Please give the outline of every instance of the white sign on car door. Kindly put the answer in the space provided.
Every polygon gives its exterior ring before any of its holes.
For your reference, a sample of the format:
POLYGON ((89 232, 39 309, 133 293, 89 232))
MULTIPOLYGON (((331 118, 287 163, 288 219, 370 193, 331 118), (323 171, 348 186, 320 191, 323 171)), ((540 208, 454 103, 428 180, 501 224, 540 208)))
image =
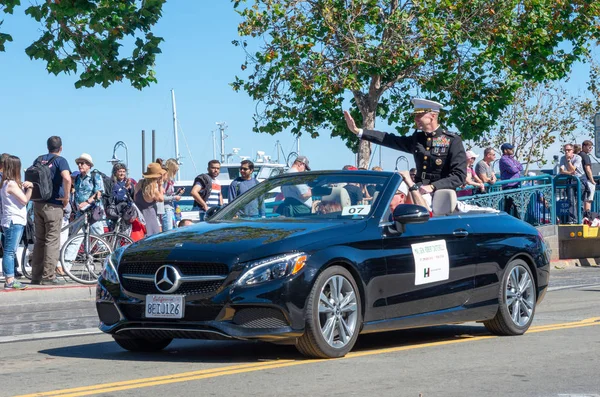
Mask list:
POLYGON ((437 240, 428 242, 413 244, 411 245, 415 264, 415 285, 420 285, 449 279, 449 258, 445 240, 437 240))

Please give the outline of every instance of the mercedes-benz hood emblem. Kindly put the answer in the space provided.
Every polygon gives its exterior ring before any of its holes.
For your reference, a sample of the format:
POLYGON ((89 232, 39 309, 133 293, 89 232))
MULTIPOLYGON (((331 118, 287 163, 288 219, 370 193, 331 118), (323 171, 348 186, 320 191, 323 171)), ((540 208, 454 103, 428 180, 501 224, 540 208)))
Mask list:
POLYGON ((174 266, 168 265, 163 265, 156 271, 155 276, 155 284, 157 288, 160 292, 167 293, 171 293, 176 291, 179 287, 181 283, 181 277, 178 271, 174 266))

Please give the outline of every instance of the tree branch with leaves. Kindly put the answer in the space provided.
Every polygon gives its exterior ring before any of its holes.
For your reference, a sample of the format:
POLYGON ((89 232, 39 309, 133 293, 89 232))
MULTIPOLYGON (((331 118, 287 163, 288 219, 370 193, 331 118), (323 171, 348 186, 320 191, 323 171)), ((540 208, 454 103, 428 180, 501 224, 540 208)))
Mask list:
POLYGON ((528 81, 543 82, 565 78, 573 63, 588 54, 590 39, 599 39, 600 2, 590 0, 530 0, 524 1, 506 0, 462 0, 447 2, 432 0, 410 1, 384 0, 231 0, 242 20, 237 29, 242 39, 232 42, 246 51, 246 59, 242 66, 244 77, 237 76, 231 85, 236 90, 246 92, 258 102, 254 131, 275 134, 287 129, 296 135, 307 134, 315 138, 323 130, 331 131, 331 136, 340 136, 352 150, 359 152, 359 166, 367 167, 370 157, 370 143, 358 141, 346 128, 342 115, 342 104, 350 99, 352 116, 365 128, 374 128, 378 119, 394 126, 399 134, 407 134, 412 124, 408 111, 411 97, 418 95, 439 101, 449 107, 445 122, 459 129, 465 139, 477 137, 494 126, 502 111, 514 100, 516 92, 528 81))
MULTIPOLYGON (((151 30, 162 15, 162 8, 166 0, 77 0, 73 1, 61 0, 46 0, 26 8, 25 13, 41 24, 42 36, 24 50, 30 58, 45 61, 48 72, 57 75, 61 73, 79 73, 79 78, 75 84, 75 88, 92 87, 98 84, 107 87, 116 81, 129 80, 133 87, 141 89, 157 81, 154 70, 156 55, 161 53, 159 46, 163 39, 153 34, 151 30)), ((20 4, 20 0, 0 0, 0 12, 11 15, 20 4)), ((13 41, 11 35, 0 32, 0 51, 6 51, 6 43, 13 41)))

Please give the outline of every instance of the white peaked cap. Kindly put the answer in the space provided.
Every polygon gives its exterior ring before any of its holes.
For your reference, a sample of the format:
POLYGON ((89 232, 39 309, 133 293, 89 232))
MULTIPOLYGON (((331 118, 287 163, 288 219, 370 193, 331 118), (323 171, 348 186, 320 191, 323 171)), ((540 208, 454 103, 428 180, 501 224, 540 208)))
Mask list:
POLYGON ((417 98, 412 98, 412 102, 414 106, 414 114, 422 113, 435 112, 439 112, 443 107, 443 105, 437 102, 425 99, 417 98))

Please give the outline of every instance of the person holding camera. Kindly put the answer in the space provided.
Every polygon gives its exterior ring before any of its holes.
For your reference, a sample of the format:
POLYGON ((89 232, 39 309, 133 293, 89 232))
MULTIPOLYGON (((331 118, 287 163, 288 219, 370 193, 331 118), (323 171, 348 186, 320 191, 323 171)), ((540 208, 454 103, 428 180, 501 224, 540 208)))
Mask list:
POLYGON ((174 202, 178 202, 181 198, 184 189, 180 188, 176 192, 174 187, 175 179, 174 179, 179 169, 179 165, 176 159, 171 158, 165 161, 165 167, 167 172, 163 183, 164 189, 164 212, 162 215, 162 231, 168 231, 174 229, 175 211, 174 202))

